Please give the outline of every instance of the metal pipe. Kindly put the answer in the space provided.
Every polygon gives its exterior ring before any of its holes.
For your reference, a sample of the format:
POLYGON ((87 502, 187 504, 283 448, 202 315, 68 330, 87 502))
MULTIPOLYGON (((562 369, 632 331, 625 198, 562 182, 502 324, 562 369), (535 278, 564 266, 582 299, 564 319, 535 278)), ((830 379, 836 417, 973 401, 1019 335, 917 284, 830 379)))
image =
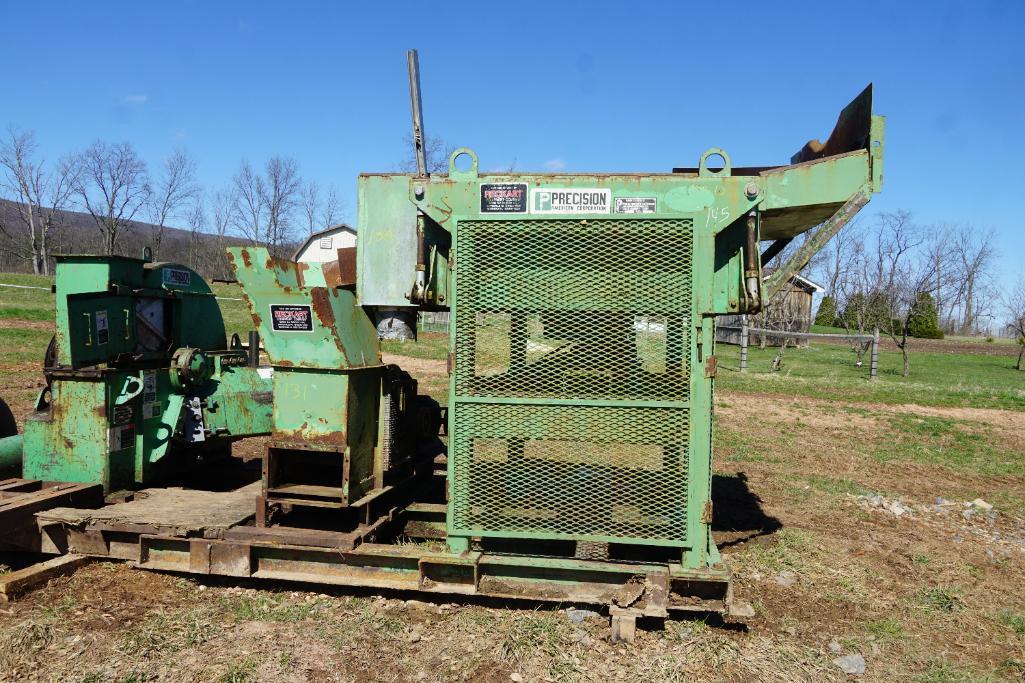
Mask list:
POLYGON ((416 50, 408 50, 407 58, 412 116, 413 141, 417 167, 417 175, 422 178, 427 177, 427 171, 425 149, 425 138, 423 130, 423 122, 418 55, 416 50))
POLYGON ((13 474, 20 474, 22 465, 23 447, 23 435, 13 435, 0 440, 0 476, 9 476, 13 474))
POLYGON ((260 361, 260 336, 258 331, 250 330, 248 337, 249 344, 248 351, 248 366, 254 368, 259 367, 260 361))
POLYGON ((745 267, 745 287, 748 301, 747 312, 758 312, 761 308, 761 286, 759 274, 759 264, 760 252, 757 237, 757 219, 755 210, 748 213, 746 230, 745 267))

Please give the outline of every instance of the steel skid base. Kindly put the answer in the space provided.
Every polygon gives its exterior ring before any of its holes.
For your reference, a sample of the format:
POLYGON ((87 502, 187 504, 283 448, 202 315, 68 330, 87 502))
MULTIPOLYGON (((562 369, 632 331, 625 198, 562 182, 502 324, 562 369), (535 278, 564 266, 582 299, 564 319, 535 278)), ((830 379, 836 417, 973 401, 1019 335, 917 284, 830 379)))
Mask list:
POLYGON ((359 520, 349 532, 284 525, 257 526, 254 513, 260 494, 258 483, 229 492, 196 491, 172 488, 143 490, 131 501, 93 509, 60 506, 36 513, 40 539, 34 545, 43 552, 127 561, 142 569, 204 575, 415 592, 451 596, 477 596, 511 600, 607 607, 613 623, 613 636, 629 641, 637 617, 665 618, 676 612, 727 612, 730 604, 730 573, 725 565, 698 570, 666 562, 594 560, 538 554, 538 544, 503 546, 501 552, 474 550, 459 554, 448 552, 445 543, 445 504, 414 501, 388 508, 372 520, 359 520))

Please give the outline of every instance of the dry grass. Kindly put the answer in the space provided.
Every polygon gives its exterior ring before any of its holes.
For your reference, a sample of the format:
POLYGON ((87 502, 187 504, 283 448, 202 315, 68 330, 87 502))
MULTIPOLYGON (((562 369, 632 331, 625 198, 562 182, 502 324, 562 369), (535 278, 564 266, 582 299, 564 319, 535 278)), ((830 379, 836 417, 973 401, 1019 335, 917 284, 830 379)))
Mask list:
MULTIPOLYGON (((961 398, 924 409, 908 399, 875 403, 873 397, 795 396, 795 378, 774 377, 755 386, 752 379, 736 393, 716 391, 716 538, 734 571, 736 596, 755 605, 755 616, 744 625, 694 619, 667 622, 662 630, 641 630, 633 645, 611 644, 606 619, 592 618, 574 625, 560 609, 509 609, 407 602, 394 595, 378 598, 350 594, 243 588, 133 570, 122 564, 94 564, 0 609, 0 680, 165 681, 509 681, 514 673, 526 681, 849 680, 832 661, 840 654, 863 654, 868 666, 863 681, 942 681, 1025 680, 1025 419, 1021 412, 962 405, 961 398), (900 516, 864 504, 858 497, 876 493, 900 500, 912 511, 900 516), (996 515, 962 515, 961 502, 980 497, 996 505, 996 515), (936 509, 937 496, 958 502, 958 506, 936 509), (780 585, 780 572, 792 572, 793 585, 780 585)), ((19 365, 0 372, 22 406, 29 406, 38 382, 36 342, 48 334, 30 328, 13 348, 29 350, 4 360, 19 365)), ((419 376, 422 389, 441 396, 448 386, 443 359, 396 359, 419 376)))

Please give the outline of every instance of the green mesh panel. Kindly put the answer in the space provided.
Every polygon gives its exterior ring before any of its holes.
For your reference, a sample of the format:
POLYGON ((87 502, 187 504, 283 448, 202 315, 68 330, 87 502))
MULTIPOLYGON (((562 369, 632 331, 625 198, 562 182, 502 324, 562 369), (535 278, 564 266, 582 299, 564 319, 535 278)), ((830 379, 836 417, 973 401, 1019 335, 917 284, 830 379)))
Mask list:
POLYGON ((686 491, 690 366, 692 223, 685 219, 461 221, 457 233, 456 347, 451 491, 453 532, 471 535, 520 535, 682 544, 686 539, 686 491), (514 399, 551 400, 554 405, 517 404, 514 399), (658 408, 628 405, 640 401, 660 401, 658 408))
POLYGON ((686 449, 689 419, 685 409, 554 406, 470 403, 459 406, 456 413, 451 453, 455 460, 452 489, 454 526, 483 536, 489 532, 533 532, 539 536, 631 540, 685 541, 686 531, 686 449))
POLYGON ((473 221, 459 225, 456 369, 456 394, 467 396, 522 396, 593 399, 686 400, 689 386, 688 348, 690 326, 692 235, 690 220, 473 221))

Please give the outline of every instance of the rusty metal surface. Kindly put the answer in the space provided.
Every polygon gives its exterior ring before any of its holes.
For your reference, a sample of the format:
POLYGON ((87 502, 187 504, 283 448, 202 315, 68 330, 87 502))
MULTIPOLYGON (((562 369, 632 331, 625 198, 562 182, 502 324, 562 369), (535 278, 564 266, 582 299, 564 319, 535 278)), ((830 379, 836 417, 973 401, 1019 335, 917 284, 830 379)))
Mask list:
POLYGON ((825 143, 815 140, 810 141, 797 153, 792 157, 791 162, 795 164, 825 157, 868 148, 871 131, 872 103, 873 85, 869 84, 850 104, 841 111, 835 126, 825 143))
POLYGON ((357 249, 354 247, 345 247, 337 249, 337 262, 339 270, 339 284, 336 286, 343 286, 347 287, 356 285, 357 277, 357 249))

